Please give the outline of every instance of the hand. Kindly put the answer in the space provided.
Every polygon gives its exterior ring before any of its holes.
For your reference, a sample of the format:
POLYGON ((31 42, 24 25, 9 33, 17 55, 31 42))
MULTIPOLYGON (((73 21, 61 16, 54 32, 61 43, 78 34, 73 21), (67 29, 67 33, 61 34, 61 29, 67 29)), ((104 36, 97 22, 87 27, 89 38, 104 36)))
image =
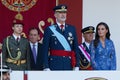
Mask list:
POLYGON ((42 70, 44 71, 51 71, 50 68, 46 68, 44 69, 42 70))
POLYGON ((74 66, 73 71, 79 71, 79 67, 75 67, 74 66))

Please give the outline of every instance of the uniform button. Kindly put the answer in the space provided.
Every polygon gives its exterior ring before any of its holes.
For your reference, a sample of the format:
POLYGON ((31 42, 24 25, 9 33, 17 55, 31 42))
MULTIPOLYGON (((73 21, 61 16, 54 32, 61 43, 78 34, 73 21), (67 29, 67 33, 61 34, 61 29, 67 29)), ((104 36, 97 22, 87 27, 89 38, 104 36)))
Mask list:
POLYGON ((86 62, 86 59, 84 59, 84 62, 86 62))
POLYGON ((50 60, 53 60, 51 57, 50 60))

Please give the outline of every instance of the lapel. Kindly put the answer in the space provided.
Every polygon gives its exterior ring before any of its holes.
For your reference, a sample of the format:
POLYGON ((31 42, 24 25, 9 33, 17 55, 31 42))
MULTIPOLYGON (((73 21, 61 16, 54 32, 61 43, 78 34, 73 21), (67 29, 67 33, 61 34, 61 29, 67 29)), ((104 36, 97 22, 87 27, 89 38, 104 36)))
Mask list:
POLYGON ((39 58, 39 54, 41 50, 39 44, 39 42, 37 48, 38 48, 37 51, 36 59, 36 63, 37 63, 39 58))
POLYGON ((14 37, 13 38, 13 34, 9 39, 9 41, 12 45, 13 44, 17 46, 18 44, 14 37))
POLYGON ((62 31, 57 24, 55 24, 56 30, 61 34, 64 36, 66 36, 68 33, 68 27, 67 29, 68 25, 66 23, 65 25, 65 29, 62 33, 62 31))
POLYGON ((62 34, 62 32, 58 25, 56 23, 55 25, 56 29, 58 32, 62 34))
POLYGON ((59 27, 57 23, 55 25, 57 31, 61 34, 67 39, 68 38, 66 38, 68 34, 67 30, 68 30, 66 23, 65 25, 65 29, 62 33, 62 31, 59 27))
POLYGON ((34 63, 35 65, 35 63, 32 50, 30 43, 29 42, 30 54, 31 63, 34 63))
POLYGON ((38 48, 36 60, 36 65, 37 63, 40 64, 40 61, 42 57, 41 55, 42 53, 42 49, 41 46, 43 45, 38 42, 38 48))
POLYGON ((89 53, 89 50, 84 41, 83 45, 86 51, 89 53))
MULTIPOLYGON (((67 40, 68 36, 68 33, 69 29, 67 24, 65 24, 65 29, 63 33, 57 24, 56 22, 55 26, 57 31, 65 37, 67 41, 69 40, 67 40)), ((70 42, 68 42, 68 43, 69 43, 70 42)))
POLYGON ((23 47, 26 43, 24 42, 24 38, 21 36, 19 43, 19 47, 23 47))
MULTIPOLYGON (((19 43, 25 43, 24 42, 24 37, 21 36, 19 43)), ((24 44, 22 44, 22 45, 23 45, 24 44)))
POLYGON ((65 26, 64 35, 68 35, 69 29, 67 24, 65 24, 65 26))

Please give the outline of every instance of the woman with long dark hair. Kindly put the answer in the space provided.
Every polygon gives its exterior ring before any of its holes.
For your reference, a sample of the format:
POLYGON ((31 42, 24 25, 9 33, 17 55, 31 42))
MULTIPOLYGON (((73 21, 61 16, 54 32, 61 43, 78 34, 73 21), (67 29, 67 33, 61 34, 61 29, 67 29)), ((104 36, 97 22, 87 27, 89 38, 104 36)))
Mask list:
POLYGON ((96 29, 95 38, 96 39, 92 41, 90 45, 90 49, 91 61, 92 66, 94 70, 116 70, 116 56, 114 44, 113 42, 110 38, 110 32, 109 28, 107 24, 103 22, 101 22, 97 25, 96 29))

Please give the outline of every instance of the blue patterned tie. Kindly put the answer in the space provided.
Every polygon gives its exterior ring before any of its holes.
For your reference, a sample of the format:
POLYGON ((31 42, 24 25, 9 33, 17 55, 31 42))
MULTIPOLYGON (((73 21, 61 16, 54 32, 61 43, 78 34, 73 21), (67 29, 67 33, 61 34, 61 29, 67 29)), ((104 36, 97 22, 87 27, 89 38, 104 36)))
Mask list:
POLYGON ((33 49, 32 50, 35 63, 36 63, 36 50, 35 46, 37 46, 33 44, 33 49))

